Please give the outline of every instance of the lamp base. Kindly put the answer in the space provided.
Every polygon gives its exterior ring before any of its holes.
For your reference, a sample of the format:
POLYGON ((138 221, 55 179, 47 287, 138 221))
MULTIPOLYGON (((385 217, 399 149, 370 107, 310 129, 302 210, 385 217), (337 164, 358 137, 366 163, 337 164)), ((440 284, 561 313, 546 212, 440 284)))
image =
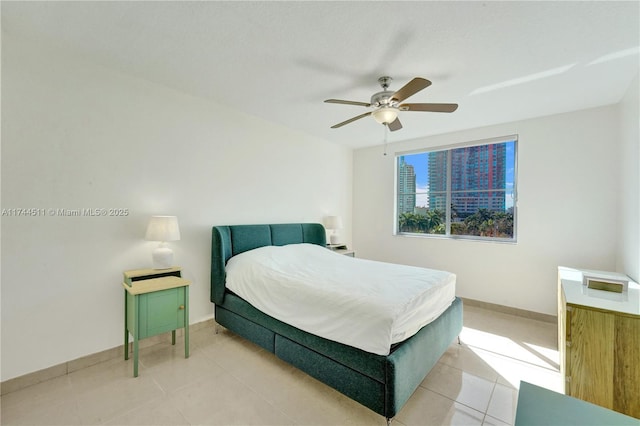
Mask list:
POLYGON ((165 243, 161 243, 157 248, 153 250, 152 254, 153 264, 153 269, 167 269, 172 267, 173 263, 173 251, 167 247, 165 243))
POLYGON ((340 238, 339 235, 335 234, 331 234, 330 237, 330 242, 332 245, 341 244, 340 238))

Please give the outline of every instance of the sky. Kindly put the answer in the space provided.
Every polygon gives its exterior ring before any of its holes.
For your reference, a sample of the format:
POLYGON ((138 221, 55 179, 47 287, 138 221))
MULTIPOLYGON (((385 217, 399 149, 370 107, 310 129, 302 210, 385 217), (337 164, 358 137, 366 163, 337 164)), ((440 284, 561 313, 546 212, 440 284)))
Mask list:
MULTIPOLYGON (((416 174, 416 192, 428 192, 428 153, 425 153, 406 155, 404 157, 406 163, 414 166, 414 170, 416 174)), ((513 192, 515 173, 515 142, 506 142, 506 186, 507 190, 506 203, 506 208, 514 206, 514 196, 513 192)), ((427 204, 428 197, 427 194, 421 195, 418 194, 416 198, 416 206, 423 206, 427 204)))

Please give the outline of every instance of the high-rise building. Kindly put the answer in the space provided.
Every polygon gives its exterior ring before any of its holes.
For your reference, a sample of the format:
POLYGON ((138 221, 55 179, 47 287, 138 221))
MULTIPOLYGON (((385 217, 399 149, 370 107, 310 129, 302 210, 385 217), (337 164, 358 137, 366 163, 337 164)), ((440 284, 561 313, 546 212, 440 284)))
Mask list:
POLYGON ((442 212, 446 212, 447 186, 447 151, 437 151, 429 153, 428 158, 429 197, 429 208, 433 210, 438 210, 442 212))
POLYGON ((406 164, 404 156, 400 156, 397 170, 398 172, 398 214, 407 213, 413 213, 416 203, 416 174, 413 165, 406 164))
MULTIPOLYGON (((493 144, 460 148, 451 150, 451 203, 457 214, 463 217, 474 213, 479 209, 486 209, 492 211, 505 211, 506 151, 506 143, 493 144)), ((429 153, 429 165, 430 207, 444 211, 446 208, 446 179, 447 151, 439 151, 429 153)))

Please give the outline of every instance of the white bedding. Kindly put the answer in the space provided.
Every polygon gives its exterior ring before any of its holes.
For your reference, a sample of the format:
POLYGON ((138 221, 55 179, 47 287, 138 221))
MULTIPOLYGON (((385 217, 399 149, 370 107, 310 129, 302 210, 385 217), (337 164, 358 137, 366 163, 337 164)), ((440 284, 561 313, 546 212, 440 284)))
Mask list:
POLYGON ((284 246, 267 246, 245 252, 231 258, 226 265, 226 287, 266 314, 307 332, 379 355, 388 355, 392 344, 403 341, 435 319, 449 307, 455 296, 455 275, 448 272, 346 257, 314 244, 293 244, 284 246))

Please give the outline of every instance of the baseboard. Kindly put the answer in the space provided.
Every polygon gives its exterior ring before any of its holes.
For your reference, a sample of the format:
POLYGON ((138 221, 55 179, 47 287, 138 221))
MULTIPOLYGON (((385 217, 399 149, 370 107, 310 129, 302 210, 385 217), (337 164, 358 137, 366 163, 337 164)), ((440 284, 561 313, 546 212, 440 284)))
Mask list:
MULTIPOLYGON (((11 379, 5 381, 0 383, 0 395, 4 395, 47 380, 53 379, 96 364, 113 359, 124 357, 123 350, 123 345, 119 346, 56 365, 11 379)), ((164 342, 171 338, 171 332, 167 332, 145 339, 139 341, 139 347, 142 349, 164 342)), ((190 332, 194 332, 207 327, 215 327, 214 319, 210 319, 189 325, 190 332)), ((182 336, 183 328, 176 331, 176 336, 182 336)))
POLYGON ((470 299, 462 298, 464 305, 473 306, 504 313, 544 322, 557 324, 557 316, 525 310, 517 308, 470 299))

